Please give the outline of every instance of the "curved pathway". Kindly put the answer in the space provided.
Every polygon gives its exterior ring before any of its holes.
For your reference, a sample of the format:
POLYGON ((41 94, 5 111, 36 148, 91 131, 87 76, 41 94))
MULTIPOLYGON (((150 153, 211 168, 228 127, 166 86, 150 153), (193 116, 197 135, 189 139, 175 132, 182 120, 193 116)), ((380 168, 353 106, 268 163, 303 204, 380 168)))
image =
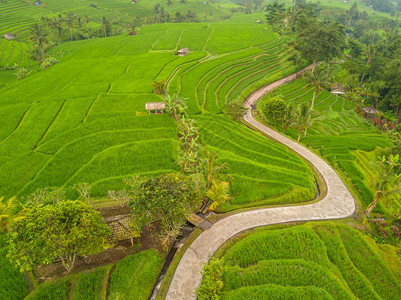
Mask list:
MULTIPOLYGON (((235 235, 242 231, 256 227, 267 225, 296 221, 320 220, 344 218, 350 216, 355 210, 354 199, 342 181, 333 169, 319 157, 296 142, 284 136, 254 120, 250 108, 248 114, 244 117, 245 121, 295 151, 313 164, 321 174, 327 185, 327 194, 322 200, 316 203, 299 206, 266 208, 235 214, 221 220, 216 223, 209 229, 203 232, 191 245, 186 251, 180 261, 176 270, 167 294, 166 299, 170 300, 185 299, 196 299, 195 289, 201 284, 201 270, 203 266, 212 256, 222 244, 235 235)), ((249 108, 252 104, 270 90, 297 77, 297 73, 287 77, 266 86, 253 93, 245 102, 245 106, 249 108)), ((305 70, 314 67, 309 65, 305 70)))

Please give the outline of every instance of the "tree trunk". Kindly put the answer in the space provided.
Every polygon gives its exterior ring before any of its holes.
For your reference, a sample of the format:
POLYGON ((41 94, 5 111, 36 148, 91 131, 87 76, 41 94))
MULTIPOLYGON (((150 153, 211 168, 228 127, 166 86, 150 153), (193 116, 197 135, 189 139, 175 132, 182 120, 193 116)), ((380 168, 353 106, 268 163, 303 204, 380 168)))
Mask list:
POLYGON ((300 132, 299 133, 297 141, 299 142, 300 140, 302 131, 300 132))
MULTIPOLYGON (((315 92, 317 91, 315 89, 313 96, 311 107, 311 111, 309 116, 308 117, 308 122, 307 122, 309 125, 310 120, 314 105, 315 98, 316 94, 318 95, 319 94, 315 92)), ((308 127, 305 128, 304 136, 308 135, 307 134, 308 127)))
POLYGON ((375 198, 374 201, 370 204, 366 210, 366 213, 368 214, 372 213, 371 212, 376 206, 378 202, 377 198, 376 200, 375 198))

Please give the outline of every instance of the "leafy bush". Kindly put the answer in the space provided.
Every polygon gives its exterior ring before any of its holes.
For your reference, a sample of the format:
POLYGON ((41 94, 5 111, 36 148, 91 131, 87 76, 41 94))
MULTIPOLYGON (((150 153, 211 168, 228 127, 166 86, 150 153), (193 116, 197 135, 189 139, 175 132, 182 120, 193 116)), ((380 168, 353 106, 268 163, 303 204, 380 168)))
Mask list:
POLYGON ((223 277, 223 260, 213 259, 202 268, 202 274, 203 278, 200 287, 196 289, 196 293, 199 300, 210 300, 208 299, 216 300, 220 299, 220 295, 224 285, 222 275, 223 277))
POLYGON ((272 124, 273 125, 277 125, 281 123, 282 123, 286 109, 287 106, 285 101, 281 98, 281 97, 277 96, 266 101, 263 107, 263 112, 268 122, 272 124))

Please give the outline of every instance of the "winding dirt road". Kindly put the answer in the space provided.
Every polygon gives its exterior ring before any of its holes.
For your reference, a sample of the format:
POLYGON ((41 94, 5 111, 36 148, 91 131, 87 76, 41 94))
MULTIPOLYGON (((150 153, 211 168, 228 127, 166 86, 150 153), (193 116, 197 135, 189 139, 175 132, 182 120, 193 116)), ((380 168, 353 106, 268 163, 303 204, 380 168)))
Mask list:
MULTIPOLYGON (((235 235, 242 231, 256 227, 274 224, 298 221, 337 219, 351 216, 355 210, 355 203, 352 196, 342 181, 333 169, 319 157, 296 142, 263 125, 254 119, 250 110, 244 118, 246 122, 281 143, 292 149, 313 164, 320 173, 327 186, 327 194, 320 202, 299 206, 266 208, 235 214, 221 220, 200 235, 185 252, 176 270, 167 294, 166 299, 171 300, 184 299, 182 300, 196 299, 195 289, 201 284, 201 268, 212 256, 222 244, 235 235)), ((302 72, 283 78, 256 91, 245 101, 245 106, 250 108, 253 103, 269 91, 295 78, 302 72)), ((310 66, 303 71, 315 67, 310 66)))

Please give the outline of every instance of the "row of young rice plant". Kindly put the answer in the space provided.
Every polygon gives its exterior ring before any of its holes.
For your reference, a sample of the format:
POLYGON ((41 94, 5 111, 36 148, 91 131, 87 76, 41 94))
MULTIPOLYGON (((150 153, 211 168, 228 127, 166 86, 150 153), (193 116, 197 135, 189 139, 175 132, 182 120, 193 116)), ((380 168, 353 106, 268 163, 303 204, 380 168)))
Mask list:
MULTIPOLYGON (((241 49, 243 45, 226 40, 221 47, 230 52, 217 54, 210 59, 210 53, 216 41, 207 39, 215 35, 219 36, 232 32, 226 25, 194 24, 156 24, 143 28, 136 37, 121 36, 104 39, 86 40, 63 44, 53 50, 65 53, 57 65, 29 76, 23 80, 3 87, 1 103, 5 108, 5 126, 0 129, 0 194, 26 196, 42 186, 63 186, 68 187, 80 182, 92 183, 94 196, 104 196, 107 190, 122 187, 121 179, 129 175, 140 174, 149 176, 177 170, 176 157, 178 146, 176 139, 176 125, 173 119, 167 115, 148 115, 145 110, 145 103, 162 101, 162 97, 152 94, 152 81, 166 79, 171 93, 178 91, 185 97, 190 92, 187 102, 190 113, 201 112, 199 105, 208 108, 214 101, 213 112, 221 112, 222 103, 209 99, 209 93, 222 84, 220 80, 232 70, 241 70, 237 78, 249 80, 267 64, 280 64, 278 53, 285 47, 283 39, 277 39, 274 34, 258 25, 241 25, 229 24, 241 35, 247 36, 244 46, 257 45, 251 48, 241 49), (161 48, 166 31, 180 31, 179 44, 195 34, 192 30, 209 32, 204 40, 200 39, 194 47, 201 51, 193 51, 190 47, 190 54, 179 58, 170 51, 156 51, 151 49, 161 48), (255 34, 245 33, 250 27, 255 34), (23 92, 29 89, 29 97, 23 92)), ((223 211, 248 206, 305 202, 315 197, 314 176, 305 163, 291 153, 220 115, 199 115, 198 124, 202 131, 203 144, 219 154, 220 160, 228 162, 231 168, 229 172, 235 179, 231 187, 233 195, 232 203, 227 203, 223 211)))
MULTIPOLYGON (((307 136, 302 136, 301 141, 309 147, 316 151, 347 177, 359 196, 362 206, 365 207, 373 201, 373 194, 370 188, 371 179, 374 174, 371 173, 370 160, 374 161, 380 150, 392 145, 391 141, 378 130, 372 126, 355 112, 355 104, 350 102, 343 98, 325 91, 320 93, 318 98, 315 101, 314 111, 312 114, 312 125, 308 130, 307 136), (357 156, 366 158, 365 159, 357 158, 357 156)), ((285 101, 294 103, 296 106, 302 103, 312 101, 313 91, 310 89, 304 90, 305 83, 299 79, 278 88, 266 95, 258 105, 259 111, 262 111, 265 100, 275 96, 281 96, 285 101)), ((296 140, 297 134, 294 129, 289 129, 285 133, 296 140)), ((380 204, 375 211, 382 211, 380 204)), ((277 129, 282 130, 279 126, 277 129)))
POLYGON ((1 268, 0 275, 0 298, 3 299, 17 300, 22 299, 29 293, 27 282, 25 280, 22 273, 21 273, 16 269, 12 266, 6 255, 8 251, 8 248, 5 234, 0 234, 0 264, 1 268))
POLYGON ((312 200, 315 194, 314 176, 309 167, 299 158, 287 151, 285 147, 275 143, 230 120, 226 116, 211 114, 205 114, 194 117, 201 130, 201 141, 206 147, 219 154, 219 161, 228 163, 230 168, 229 172, 234 178, 232 182, 232 200, 222 205, 219 209, 223 211, 244 207, 273 204, 296 203, 312 200))
MULTIPOLYGON (((396 299, 400 293, 401 283, 398 270, 401 266, 401 261, 394 261, 390 264, 386 254, 373 240, 347 225, 342 223, 310 223, 304 225, 290 226, 281 226, 261 228, 248 233, 244 236, 231 242, 217 254, 224 262, 222 299, 252 298, 259 294, 261 299, 279 298, 287 289, 290 294, 299 291, 300 295, 312 295, 330 299, 396 299)), ((394 249, 393 245, 388 247, 394 249)))
MULTIPOLYGON (((98 299, 119 299, 140 300, 149 298, 162 266, 162 259, 155 249, 150 250, 143 251, 128 256, 116 264, 104 266, 71 275, 42 284, 30 293, 26 298, 30 300, 41 300, 68 299, 75 300, 98 299)), ((20 295, 18 298, 6 298, 9 299, 22 299, 20 295)), ((5 293, 4 296, 7 297, 12 294, 5 293)))

